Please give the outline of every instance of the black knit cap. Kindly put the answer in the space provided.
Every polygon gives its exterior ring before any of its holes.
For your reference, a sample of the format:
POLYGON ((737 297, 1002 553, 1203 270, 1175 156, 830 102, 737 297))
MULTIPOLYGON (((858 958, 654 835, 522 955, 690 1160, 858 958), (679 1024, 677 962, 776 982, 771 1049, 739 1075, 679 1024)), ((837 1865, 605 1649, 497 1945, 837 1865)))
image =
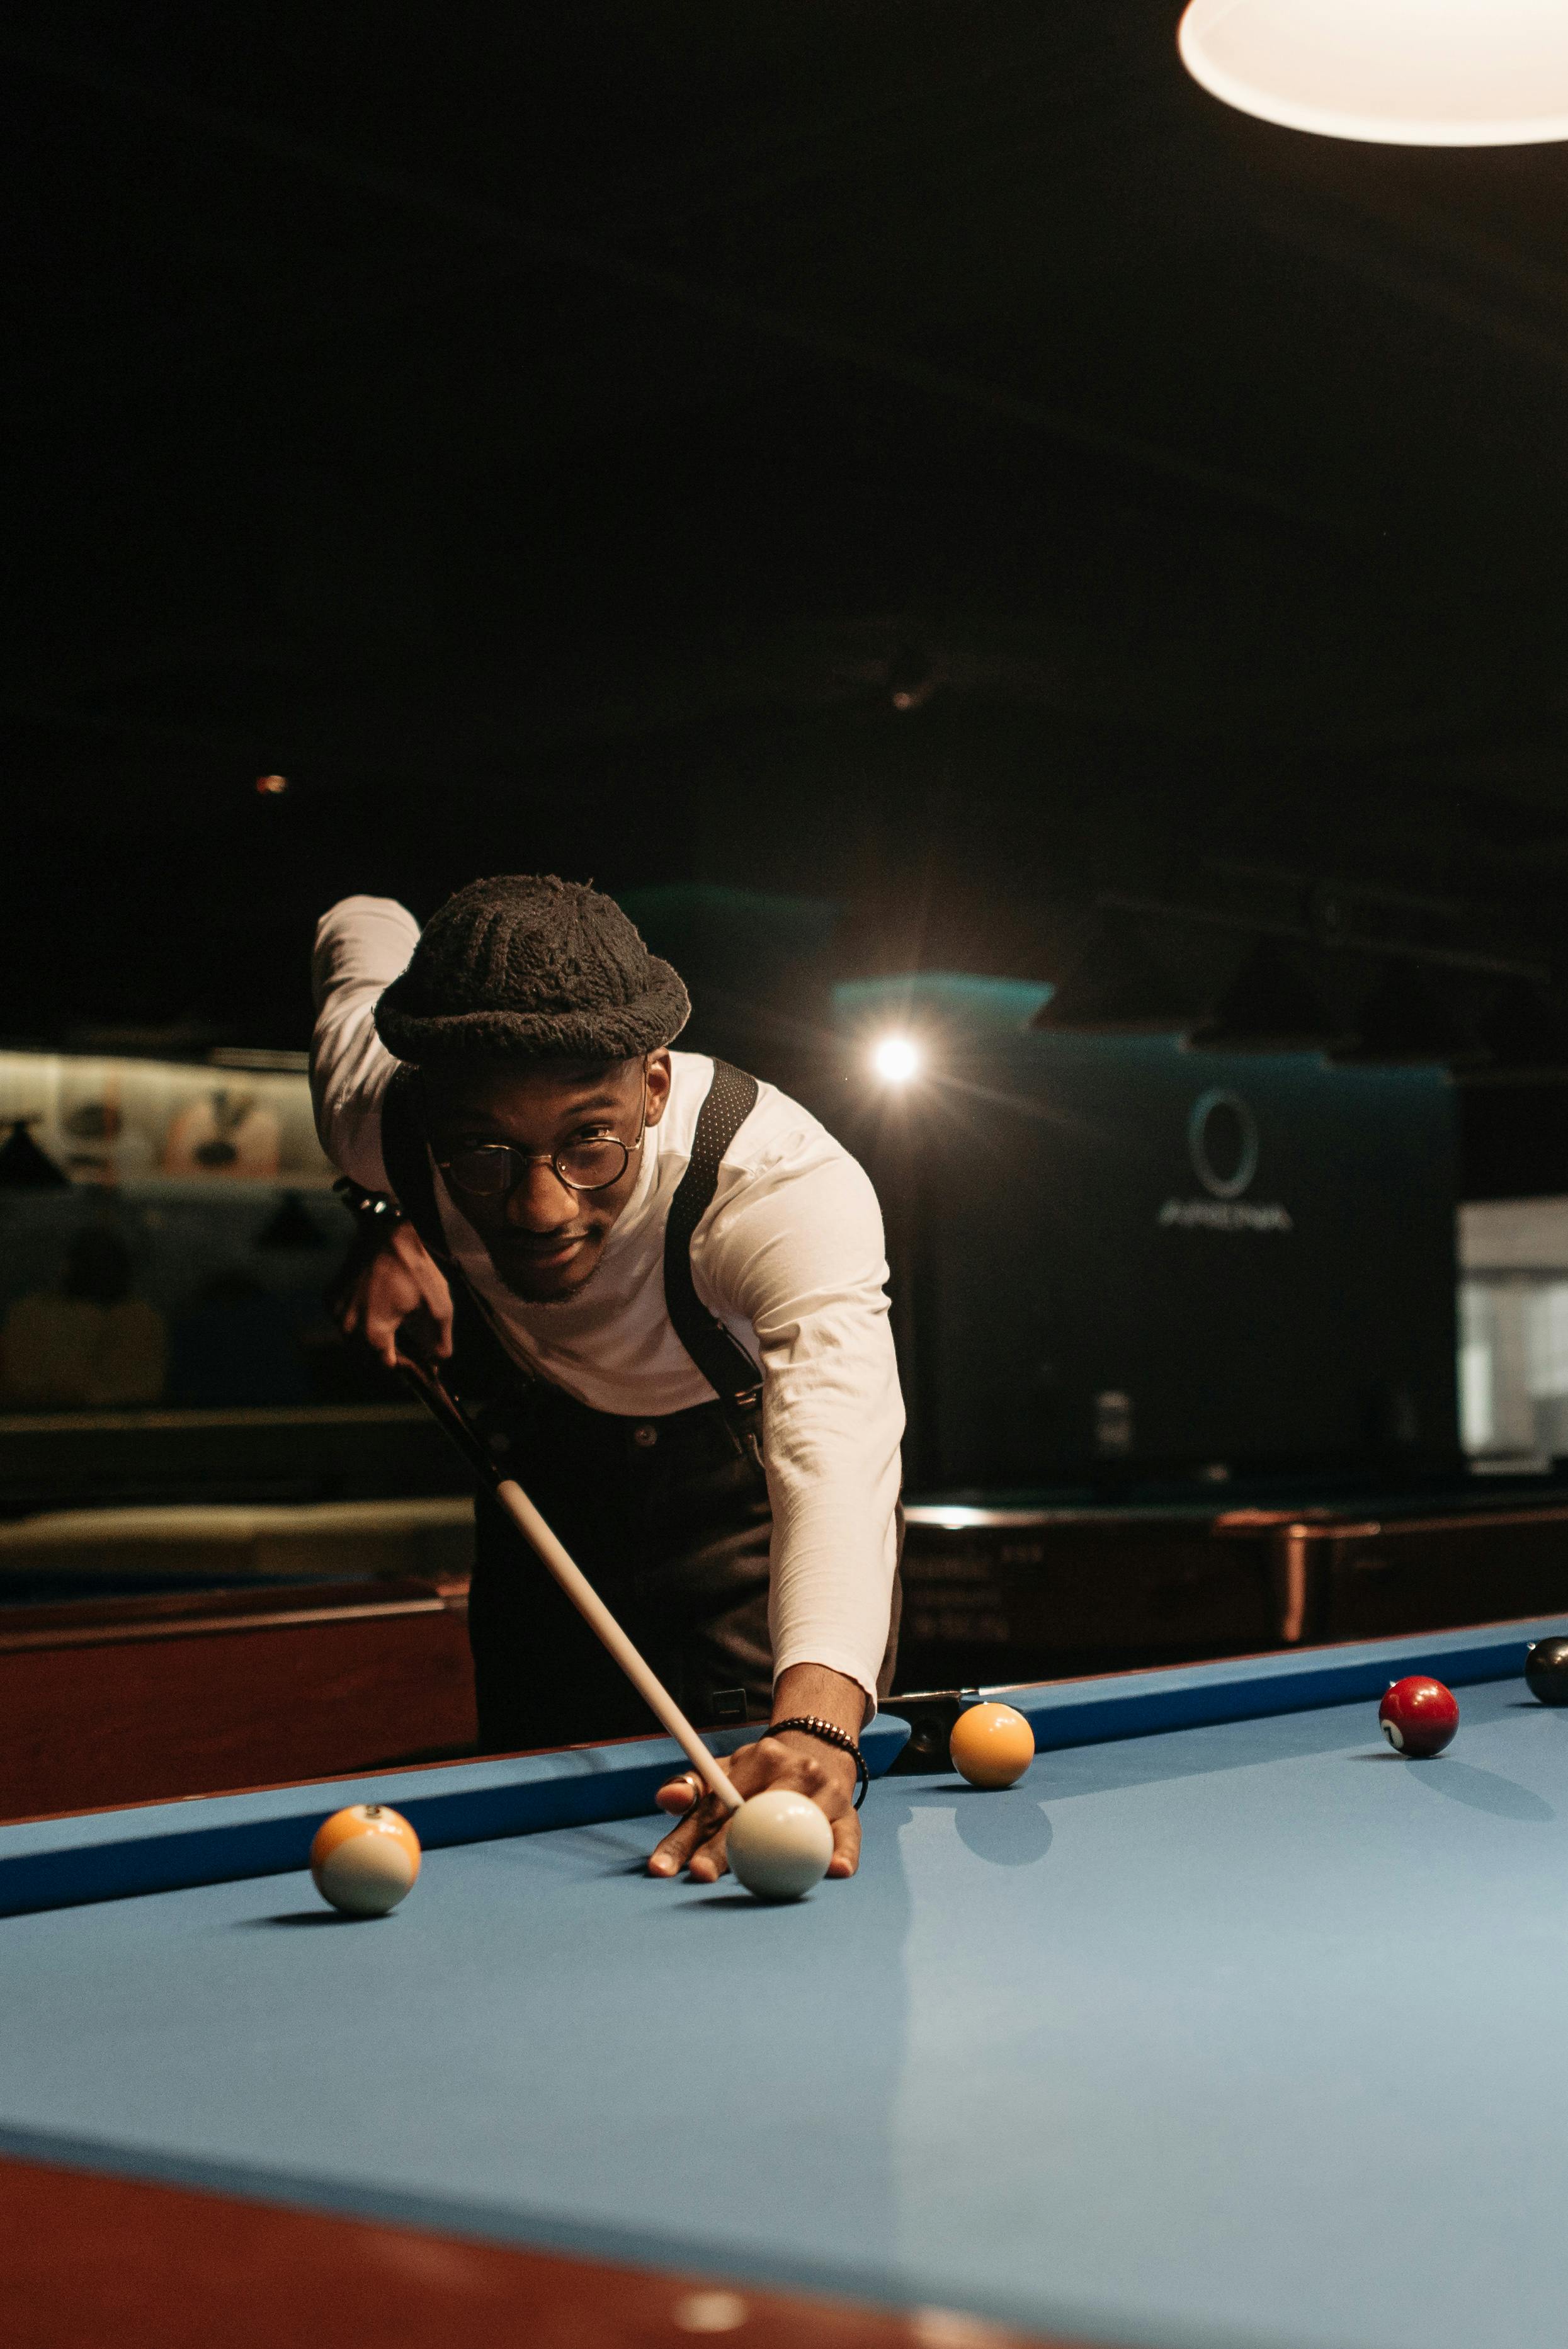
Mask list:
POLYGON ((378 999, 374 1018, 381 1039, 398 1060, 430 1066, 555 1058, 614 1061, 634 1058, 669 1043, 688 1020, 691 1003, 673 967, 650 954, 634 924, 614 900, 590 887, 549 875, 503 875, 474 882, 450 897, 429 920, 404 972, 378 999))

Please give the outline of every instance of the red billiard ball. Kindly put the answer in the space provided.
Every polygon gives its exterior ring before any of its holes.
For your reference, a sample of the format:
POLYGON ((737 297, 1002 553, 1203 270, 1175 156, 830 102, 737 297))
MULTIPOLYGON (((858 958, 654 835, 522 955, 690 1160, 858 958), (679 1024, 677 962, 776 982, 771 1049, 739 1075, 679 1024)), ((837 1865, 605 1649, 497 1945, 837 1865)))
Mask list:
POLYGON ((1459 1724, 1459 1708, 1453 1694, 1439 1682, 1428 1676, 1413 1675, 1390 1683, 1379 1707, 1379 1723, 1390 1747, 1409 1758, 1429 1758, 1440 1753, 1453 1739, 1459 1724))

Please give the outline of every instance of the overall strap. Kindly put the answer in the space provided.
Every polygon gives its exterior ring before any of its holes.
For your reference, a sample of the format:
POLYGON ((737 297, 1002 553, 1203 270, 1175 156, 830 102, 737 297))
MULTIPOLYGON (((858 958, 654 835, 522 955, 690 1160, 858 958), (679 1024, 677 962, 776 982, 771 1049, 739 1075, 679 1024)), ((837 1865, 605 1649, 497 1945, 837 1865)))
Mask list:
POLYGON ((383 1098, 380 1124, 381 1153, 390 1189, 428 1253, 449 1276, 455 1269, 440 1217, 434 1178, 417 1090, 417 1071, 409 1064, 400 1063, 390 1077, 383 1098))
POLYGON ((459 1389, 497 1400, 532 1382, 531 1376, 504 1348, 449 1249, 440 1216, 414 1067, 404 1063, 394 1071, 381 1102, 381 1153, 390 1188, 423 1245, 445 1275, 452 1295, 454 1316, 454 1372, 459 1389))
POLYGON ((689 1163, 670 1206, 665 1230, 664 1263, 665 1302, 671 1323, 687 1353, 716 1392, 731 1432, 748 1451, 757 1452, 755 1423, 761 1387, 759 1368, 726 1327, 702 1303, 696 1291, 690 1266, 690 1240, 715 1197, 722 1157, 758 1100, 758 1081, 716 1058, 712 1083, 698 1117, 689 1163))

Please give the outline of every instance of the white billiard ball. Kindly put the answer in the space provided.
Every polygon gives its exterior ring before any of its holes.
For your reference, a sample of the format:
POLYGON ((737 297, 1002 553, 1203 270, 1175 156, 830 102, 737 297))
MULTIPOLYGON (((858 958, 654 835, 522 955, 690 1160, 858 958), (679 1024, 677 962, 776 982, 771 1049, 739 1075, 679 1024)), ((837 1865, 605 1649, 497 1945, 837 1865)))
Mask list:
POLYGON ((781 1788, 769 1788, 745 1801, 729 1822, 727 1848, 729 1865, 739 1882, 755 1895, 770 1899, 798 1899, 823 1878, 833 1854, 833 1830, 822 1809, 806 1795, 781 1788))

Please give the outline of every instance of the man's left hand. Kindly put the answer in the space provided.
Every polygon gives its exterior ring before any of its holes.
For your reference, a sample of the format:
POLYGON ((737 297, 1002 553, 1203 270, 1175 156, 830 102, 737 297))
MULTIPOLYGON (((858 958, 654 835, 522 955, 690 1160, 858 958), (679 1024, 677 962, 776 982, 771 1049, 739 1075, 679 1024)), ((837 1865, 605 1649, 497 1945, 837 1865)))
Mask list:
MULTIPOLYGON (((833 1878, 854 1875, 861 1851, 861 1823, 852 1803, 858 1776, 852 1756, 805 1732, 789 1731, 781 1735, 767 1733, 726 1759, 725 1769, 743 1799, 772 1786, 799 1791, 817 1802, 833 1826, 833 1853, 827 1873, 833 1878)), ((729 1813, 717 1795, 702 1793, 694 1773, 686 1773, 660 1787, 656 1799, 660 1809, 680 1816, 680 1824, 658 1844, 647 1863, 650 1874, 669 1877, 686 1868, 695 1881, 714 1882, 724 1872, 729 1813)), ((858 1737, 867 1702, 859 1684, 824 1667, 802 1665, 782 1674, 775 1693, 775 1719, 808 1714, 827 1719, 858 1737)))

